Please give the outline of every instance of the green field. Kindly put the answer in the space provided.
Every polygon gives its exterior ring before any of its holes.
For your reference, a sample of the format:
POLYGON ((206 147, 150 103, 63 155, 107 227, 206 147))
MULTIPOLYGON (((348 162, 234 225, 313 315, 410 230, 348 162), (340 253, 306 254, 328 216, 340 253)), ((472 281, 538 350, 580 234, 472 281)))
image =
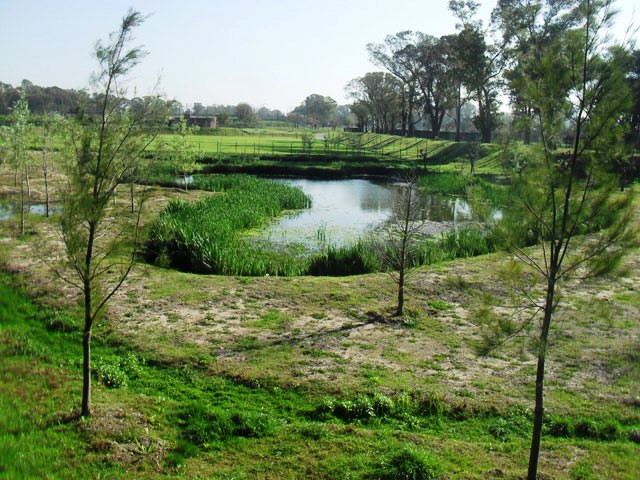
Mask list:
MULTIPOLYGON (((419 167, 425 165, 448 164, 450 168, 458 162, 465 164, 465 145, 449 141, 412 138, 370 133, 343 133, 329 130, 287 129, 226 129, 188 136, 187 140, 192 150, 202 159, 214 162, 274 160, 276 156, 283 160, 292 157, 326 158, 335 161, 354 161, 373 160, 383 163, 387 162, 404 163, 419 167), (313 138, 310 148, 304 146, 301 138, 306 135, 313 138)), ((484 146, 480 153, 479 172, 487 171, 498 166, 493 155, 498 152, 494 146, 484 146)), ((163 144, 171 141, 173 134, 163 134, 158 139, 155 145, 157 149, 162 149, 163 144)))

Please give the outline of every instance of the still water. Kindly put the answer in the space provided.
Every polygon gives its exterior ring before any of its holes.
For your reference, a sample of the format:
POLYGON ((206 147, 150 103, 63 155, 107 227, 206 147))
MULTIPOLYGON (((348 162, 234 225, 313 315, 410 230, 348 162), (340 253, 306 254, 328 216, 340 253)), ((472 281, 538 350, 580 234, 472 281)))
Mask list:
MULTIPOLYGON (((399 200, 401 188, 398 184, 377 182, 363 179, 333 180, 289 179, 279 181, 299 187, 312 198, 312 207, 289 215, 273 222, 261 236, 265 240, 278 244, 301 244, 308 248, 315 249, 327 244, 340 246, 350 243, 382 225, 392 217, 395 203, 399 200)), ((427 232, 436 234, 454 227, 458 224, 474 220, 470 206, 463 198, 450 196, 428 194, 422 196, 421 200, 427 232)))
MULTIPOLYGON (((20 212, 20 207, 18 204, 17 208, 14 204, 4 201, 0 201, 0 220, 7 220, 11 219, 13 215, 20 212)), ((45 215, 46 211, 46 204, 32 204, 25 207, 25 211, 34 215, 45 215)), ((49 214, 55 214, 60 213, 61 209, 60 205, 49 205, 49 214)))

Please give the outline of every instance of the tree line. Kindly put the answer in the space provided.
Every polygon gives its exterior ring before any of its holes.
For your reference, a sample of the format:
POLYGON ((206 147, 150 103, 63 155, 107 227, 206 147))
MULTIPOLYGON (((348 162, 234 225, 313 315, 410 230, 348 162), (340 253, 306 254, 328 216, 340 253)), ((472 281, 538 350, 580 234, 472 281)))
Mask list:
MULTIPOLYGON (((383 133, 397 133, 414 137, 418 123, 424 129, 429 129, 435 138, 440 136, 445 121, 455 130, 455 140, 460 142, 461 132, 473 128, 478 131, 483 142, 489 143, 501 122, 508 123, 525 143, 529 143, 536 131, 532 127, 536 120, 534 106, 526 100, 526 83, 532 72, 527 58, 565 34, 560 26, 554 26, 541 40, 525 30, 526 24, 543 10, 552 17, 563 10, 566 15, 565 24, 569 23, 572 15, 567 13, 568 2, 550 2, 554 6, 547 6, 542 2, 519 0, 499 0, 492 14, 490 28, 484 27, 481 21, 475 19, 479 3, 471 0, 450 0, 449 8, 459 20, 457 32, 439 37, 420 32, 402 31, 386 37, 382 43, 370 43, 366 46, 372 62, 386 70, 367 73, 350 81, 345 88, 353 102, 350 106, 360 129, 383 133), (509 116, 500 112, 501 101, 507 102, 509 116), (472 122, 465 122, 465 112, 472 122)), ((602 52, 603 60, 616 62, 625 73, 628 88, 632 91, 633 102, 625 112, 628 121, 627 142, 637 145, 640 140, 640 50, 629 47, 613 46, 602 52)))

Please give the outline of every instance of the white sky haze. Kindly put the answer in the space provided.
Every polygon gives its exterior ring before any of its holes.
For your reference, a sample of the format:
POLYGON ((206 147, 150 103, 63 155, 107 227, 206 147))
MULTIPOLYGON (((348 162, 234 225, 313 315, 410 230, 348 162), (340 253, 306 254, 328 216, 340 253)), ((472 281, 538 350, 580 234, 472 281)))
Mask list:
MULTIPOLYGON (((340 103, 347 103, 344 88, 349 81, 370 71, 381 70, 369 62, 366 43, 381 43, 386 36, 404 30, 417 30, 437 36, 455 32, 456 20, 447 8, 448 0, 184 0, 180 2, 163 0, 53 0, 0 0, 0 23, 3 39, 0 43, 0 81, 17 86, 25 78, 38 85, 80 89, 87 87, 90 74, 98 67, 91 54, 95 43, 116 29, 129 6, 150 17, 136 32, 136 45, 142 45, 150 53, 133 72, 138 95, 150 93, 160 76, 160 89, 168 97, 188 105, 198 102, 208 105, 247 102, 256 108, 263 106, 288 112, 312 93, 330 96, 340 103)), ((637 24, 639 12, 634 13, 635 0, 618 0, 618 36, 635 19, 637 24)), ((481 1, 480 18, 487 22, 495 1, 481 1)))

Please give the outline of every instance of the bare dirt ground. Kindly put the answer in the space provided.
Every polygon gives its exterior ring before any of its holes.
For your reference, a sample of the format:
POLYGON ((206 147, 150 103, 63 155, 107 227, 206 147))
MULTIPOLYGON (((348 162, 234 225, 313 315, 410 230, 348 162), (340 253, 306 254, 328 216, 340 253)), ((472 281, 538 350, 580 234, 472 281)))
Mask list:
MULTIPOLYGON (((488 306, 503 316, 512 315, 510 289, 498 274, 510 256, 499 254, 421 268, 410 277, 407 292, 407 315, 401 319, 392 317, 396 293, 392 280, 385 274, 338 278, 309 277, 289 278, 245 278, 191 275, 139 263, 111 303, 105 323, 97 326, 126 339, 148 355, 166 361, 197 361, 214 371, 250 382, 308 386, 330 392, 416 390, 437 392, 454 398, 483 403, 521 402, 530 405, 534 366, 531 337, 522 336, 486 357, 478 357, 474 348, 482 336, 481 313, 488 306)), ((586 410, 626 409, 639 396, 640 256, 637 249, 624 259, 625 274, 620 277, 567 282, 554 324, 547 371, 548 397, 551 408, 558 410, 580 407, 586 410)), ((57 279, 42 260, 54 261, 62 251, 54 220, 28 216, 29 234, 27 241, 15 238, 15 219, 0 224, 0 258, 7 269, 23 276, 30 287, 54 304, 72 305, 79 292, 57 279)), ((148 207, 147 222, 171 198, 195 198, 204 193, 154 188, 148 207)), ((34 199, 41 195, 41 187, 34 181, 34 199)), ((16 189, 4 186, 0 192, 4 197, 16 189)), ((1 184, 10 185, 6 172, 1 184)))

